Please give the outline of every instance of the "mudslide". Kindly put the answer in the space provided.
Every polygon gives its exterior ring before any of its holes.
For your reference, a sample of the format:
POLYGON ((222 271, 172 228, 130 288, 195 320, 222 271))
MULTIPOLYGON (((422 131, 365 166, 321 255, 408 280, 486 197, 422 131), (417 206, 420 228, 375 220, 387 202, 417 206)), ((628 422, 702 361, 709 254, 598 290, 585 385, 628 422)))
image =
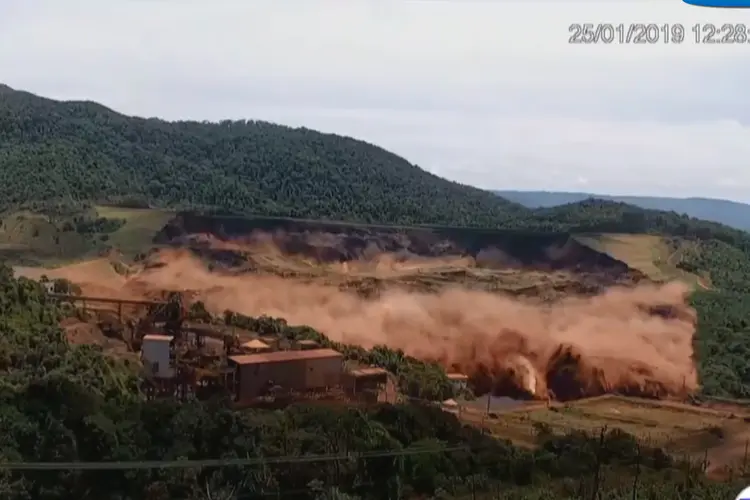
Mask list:
POLYGON ((438 361, 447 369, 464 372, 486 391, 505 394, 512 388, 535 398, 568 400, 614 392, 655 397, 680 396, 697 389, 697 376, 693 361, 692 339, 695 329, 695 312, 685 303, 689 290, 681 284, 639 286, 631 288, 614 288, 595 297, 569 297, 552 304, 452 286, 435 293, 410 293, 399 289, 387 290, 371 300, 326 285, 257 274, 241 274, 211 270, 188 250, 164 250, 153 255, 140 271, 127 278, 103 269, 101 261, 72 266, 48 274, 66 278, 80 285, 85 293, 126 298, 152 298, 166 290, 183 291, 204 303, 210 312, 221 315, 227 309, 254 316, 265 315, 284 318, 291 324, 312 326, 334 340, 370 348, 381 343, 421 359, 438 361))

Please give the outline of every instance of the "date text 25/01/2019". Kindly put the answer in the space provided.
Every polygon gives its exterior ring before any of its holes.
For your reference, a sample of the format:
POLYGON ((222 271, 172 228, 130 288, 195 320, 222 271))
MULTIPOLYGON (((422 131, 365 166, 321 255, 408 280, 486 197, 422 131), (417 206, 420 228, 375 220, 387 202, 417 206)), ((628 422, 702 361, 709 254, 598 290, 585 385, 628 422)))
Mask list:
POLYGON ((686 37, 685 27, 681 24, 658 23, 574 23, 569 25, 569 44, 655 44, 659 43, 666 44, 672 43, 679 44, 684 42, 686 37))
POLYGON ((750 44, 750 25, 741 23, 729 24, 697 23, 686 27, 680 23, 669 24, 643 23, 618 24, 612 23, 574 23, 569 26, 569 44, 680 44, 684 42, 698 44, 718 44, 725 45, 750 44))

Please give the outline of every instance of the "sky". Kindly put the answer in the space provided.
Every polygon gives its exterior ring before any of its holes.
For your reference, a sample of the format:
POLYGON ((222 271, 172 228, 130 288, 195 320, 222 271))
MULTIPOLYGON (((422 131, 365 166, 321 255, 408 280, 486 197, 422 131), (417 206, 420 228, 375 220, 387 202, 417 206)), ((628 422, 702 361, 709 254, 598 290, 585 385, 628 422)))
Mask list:
POLYGON ((371 0, 1 0, 0 5, 0 83, 57 99, 92 99, 126 114, 174 119, 258 119, 352 136, 377 144, 440 176, 486 189, 558 190, 619 194, 715 197, 750 202, 750 45, 697 44, 691 28, 695 24, 746 23, 750 34, 750 11, 692 7, 679 0, 556 0, 412 1, 371 0), (572 23, 614 24, 653 23, 684 26, 686 40, 641 44, 569 44, 572 23))

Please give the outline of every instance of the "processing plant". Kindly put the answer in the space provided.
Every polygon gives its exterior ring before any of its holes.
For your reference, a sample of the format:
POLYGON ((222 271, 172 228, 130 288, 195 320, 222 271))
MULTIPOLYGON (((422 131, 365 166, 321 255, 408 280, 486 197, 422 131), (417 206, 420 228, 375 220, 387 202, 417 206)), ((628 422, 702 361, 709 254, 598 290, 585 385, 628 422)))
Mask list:
POLYGON ((148 398, 175 397, 182 399, 193 397, 202 399, 224 392, 237 406, 250 406, 260 402, 292 400, 314 396, 376 401, 388 381, 389 373, 381 368, 346 365, 343 354, 332 349, 322 348, 313 340, 290 341, 284 338, 264 337, 221 324, 188 322, 190 315, 182 294, 172 291, 161 301, 130 300, 72 295, 50 294, 52 298, 71 304, 87 312, 109 312, 109 318, 98 325, 107 336, 122 338, 133 352, 139 353, 143 366, 143 391, 148 398))

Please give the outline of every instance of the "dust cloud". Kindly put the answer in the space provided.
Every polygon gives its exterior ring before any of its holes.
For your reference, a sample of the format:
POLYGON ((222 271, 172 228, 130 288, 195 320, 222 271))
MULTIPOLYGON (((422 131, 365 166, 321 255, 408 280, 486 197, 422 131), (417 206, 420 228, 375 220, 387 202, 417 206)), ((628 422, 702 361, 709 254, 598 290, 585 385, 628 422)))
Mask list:
MULTIPOLYGON (((563 400, 612 392, 657 397, 682 396, 698 388, 692 345, 697 315, 686 303, 688 289, 680 284, 642 285, 632 288, 615 288, 593 298, 571 298, 545 305, 478 291, 450 288, 438 294, 417 294, 394 290, 383 292, 378 298, 367 300, 339 289, 269 276, 239 275, 210 271, 186 250, 160 252, 158 266, 147 268, 127 279, 115 293, 129 296, 144 295, 155 290, 186 290, 216 315, 228 309, 251 316, 266 315, 285 318, 290 324, 308 324, 333 340, 369 348, 382 343, 417 358, 437 361, 447 368, 468 374, 480 392, 523 394, 540 399, 551 398, 563 400)), ((69 277, 74 282, 92 282, 89 276, 69 277)))

